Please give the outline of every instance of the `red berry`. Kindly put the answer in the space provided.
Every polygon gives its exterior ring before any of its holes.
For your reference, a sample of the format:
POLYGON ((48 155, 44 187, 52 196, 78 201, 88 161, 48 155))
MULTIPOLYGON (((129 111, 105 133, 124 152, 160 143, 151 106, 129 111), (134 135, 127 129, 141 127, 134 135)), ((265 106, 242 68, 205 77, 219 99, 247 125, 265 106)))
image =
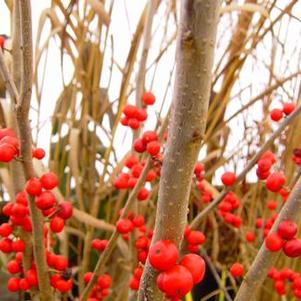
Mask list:
POLYGON ((38 208, 42 210, 46 210, 52 207, 56 204, 56 199, 54 195, 51 191, 44 191, 35 199, 35 203, 38 208))
POLYGON ((12 274, 15 274, 20 272, 21 271, 21 267, 18 261, 14 260, 12 260, 8 262, 7 265, 7 271, 12 274))
POLYGON ((25 279, 20 279, 19 285, 21 290, 24 291, 28 291, 30 288, 30 286, 27 280, 25 279))
POLYGON ((276 252, 280 250, 281 249, 283 245, 283 241, 281 237, 276 233, 272 233, 268 235, 265 240, 265 245, 268 250, 272 252, 276 252))
POLYGON ((54 266, 57 270, 61 271, 65 270, 68 266, 68 260, 62 255, 54 255, 54 266))
POLYGON ((288 115, 294 111, 295 107, 296 107, 294 103, 291 103, 287 102, 283 104, 283 113, 286 115, 288 115))
POLYGON ((12 242, 12 250, 15 252, 24 252, 26 247, 25 243, 22 239, 18 239, 18 240, 12 242))
POLYGON ((277 293, 277 294, 281 295, 285 295, 286 293, 285 282, 282 280, 277 280, 276 282, 275 280, 274 286, 275 290, 277 293))
POLYGON ((73 212, 73 208, 71 203, 66 201, 64 201, 60 203, 58 207, 58 213, 57 215, 65 220, 70 218, 72 216, 73 212))
POLYGON ((50 226, 51 231, 55 233, 60 233, 63 229, 65 224, 64 223, 64 219, 61 218, 57 216, 55 216, 55 217, 51 219, 50 226))
POLYGON ((86 272, 83 277, 84 282, 87 284, 89 281, 90 283, 91 277, 92 279, 93 273, 91 272, 86 272))
POLYGON ((180 262, 180 264, 188 269, 192 275, 194 284, 198 283, 203 280, 205 273, 206 266, 205 262, 201 256, 194 254, 188 254, 184 256, 180 262))
POLYGON ((179 265, 175 265, 170 269, 164 272, 160 273, 158 279, 157 277, 157 282, 159 289, 163 291, 167 296, 172 297, 180 297, 184 296, 192 289, 193 285, 193 278, 189 270, 183 266, 179 265))
POLYGON ((117 232, 121 233, 122 234, 126 234, 132 231, 134 226, 133 225, 132 221, 128 219, 121 219, 117 221, 116 228, 117 232))
POLYGON ((149 191, 146 188, 142 187, 139 191, 137 195, 137 199, 140 201, 143 201, 147 199, 149 195, 149 191))
POLYGON ((32 153, 34 158, 38 159, 39 160, 40 160, 44 158, 46 153, 45 152, 42 148, 37 148, 35 149, 34 149, 32 153))
POLYGON ((106 249, 104 248, 106 248, 108 244, 108 240, 106 240, 94 239, 92 242, 92 248, 98 251, 102 251, 106 249))
POLYGON ((179 255, 179 253, 177 248, 175 244, 168 240, 159 240, 150 248, 149 255, 149 261, 152 266, 156 269, 160 271, 164 271, 169 269, 176 265, 179 255))
POLYGON ((147 119, 148 115, 146 111, 147 110, 142 109, 138 109, 136 112, 136 118, 141 122, 145 121, 147 119))
POLYGON ((0 36, 0 48, 3 49, 4 47, 4 46, 6 39, 4 36, 0 36))
POLYGON ((156 141, 158 140, 158 136, 156 132, 154 131, 148 131, 144 132, 142 136, 142 140, 144 144, 148 144, 149 142, 156 141))
POLYGON ((238 263, 234 263, 230 268, 230 272, 233 277, 240 277, 242 276, 244 272, 244 268, 242 264, 238 263))
POLYGON ((273 209, 274 211, 277 207, 277 202, 273 200, 269 200, 267 204, 267 208, 272 211, 273 209))
POLYGON ((6 163, 12 161, 14 157, 17 153, 16 148, 10 144, 5 143, 0 145, 0 162, 4 162, 6 163))
POLYGON ((126 104, 128 105, 125 105, 122 111, 123 111, 123 112, 126 116, 126 117, 130 118, 134 118, 136 117, 137 107, 132 105, 126 104))
POLYGON ((124 165, 130 169, 135 165, 139 163, 139 162, 138 158, 134 155, 130 155, 125 159, 124 164, 124 165))
POLYGON ((296 238, 294 239, 292 239, 286 242, 283 247, 283 250, 286 256, 291 257, 297 257, 301 255, 301 240, 296 238))
POLYGON ((58 185, 58 179, 55 173, 51 172, 49 172, 44 174, 43 174, 40 179, 41 184, 44 189, 50 190, 54 188, 58 185))
POLYGON ((39 196, 41 194, 42 190, 42 186, 40 180, 36 178, 31 178, 33 179, 28 180, 25 186, 25 189, 28 194, 32 196, 39 196))
POLYGON ((292 239, 296 235, 298 228, 297 229, 297 224, 293 222, 288 220, 283 220, 285 221, 281 221, 278 227, 277 233, 281 236, 281 238, 288 240, 292 239))
POLYGON ((20 290, 20 279, 18 278, 13 277, 9 279, 7 285, 7 289, 11 292, 16 292, 20 290))
POLYGON ((25 273, 25 277, 31 288, 32 287, 36 286, 38 285, 38 281, 37 274, 36 270, 31 269, 29 270, 25 273))
POLYGON ((132 222, 134 226, 138 228, 144 225, 144 217, 142 215, 138 214, 133 218, 132 222))
POLYGON ((221 179, 224 185, 227 186, 231 186, 235 183, 236 179, 236 175, 232 172, 226 172, 222 175, 221 179))
POLYGON ((186 238, 188 243, 193 245, 197 245, 202 244, 205 242, 206 238, 204 234, 200 231, 198 231, 192 230, 194 231, 190 231, 190 232, 186 238))
POLYGON ((273 109, 270 113, 270 118, 274 121, 278 121, 282 119, 283 115, 283 111, 280 109, 273 109))
POLYGON ((12 233, 13 229, 11 225, 7 223, 4 223, 0 225, 0 236, 5 237, 7 237, 12 233))
POLYGON ((160 147, 161 147, 159 142, 157 141, 152 141, 148 143, 146 149, 148 153, 152 156, 153 156, 157 155, 160 151, 160 147))
POLYGON ((55 286, 57 290, 58 290, 62 293, 65 293, 71 290, 72 286, 72 282, 71 280, 67 280, 61 279, 56 282, 56 286, 55 286))
POLYGON ((155 98, 154 94, 151 92, 145 92, 142 97, 142 100, 145 105, 152 105, 154 104, 156 99, 155 98))
POLYGON ((112 282, 112 278, 107 274, 102 274, 104 275, 100 275, 97 280, 98 284, 102 289, 106 289, 110 287, 112 282))
POLYGON ((146 149, 146 144, 143 143, 145 142, 141 141, 143 140, 139 138, 135 140, 133 144, 134 150, 139 153, 143 153, 146 149))
POLYGON ((134 118, 130 118, 129 120, 128 118, 128 126, 134 130, 136 130, 140 127, 140 123, 138 119, 134 118))
POLYGON ((267 179, 266 184, 267 189, 273 192, 278 192, 282 187, 285 183, 286 180, 285 179, 284 175, 280 172, 275 172, 271 174, 270 175, 267 179))
POLYGON ((134 277, 130 280, 129 287, 133 290, 138 290, 140 285, 140 281, 136 278, 134 277))
POLYGON ((249 231, 247 232, 245 237, 248 242, 253 242, 255 239, 255 234, 253 232, 249 231))

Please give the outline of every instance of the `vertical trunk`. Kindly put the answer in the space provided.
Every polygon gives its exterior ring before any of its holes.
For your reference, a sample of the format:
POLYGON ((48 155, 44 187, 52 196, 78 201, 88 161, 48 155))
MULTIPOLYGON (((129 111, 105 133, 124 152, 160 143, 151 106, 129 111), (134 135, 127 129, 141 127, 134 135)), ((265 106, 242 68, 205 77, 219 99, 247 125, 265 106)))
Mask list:
MULTIPOLYGON (((183 232, 187 221, 188 200, 194 166, 198 156, 201 142, 204 134, 206 122, 213 60, 219 7, 220 0, 182 0, 181 7, 180 26, 177 41, 176 61, 177 65, 175 85, 173 99, 173 111, 166 151, 164 157, 160 183, 156 222, 153 242, 163 239, 168 239, 179 245, 183 236, 183 232)), ((156 287, 155 272, 147 262, 141 283, 138 300, 158 301, 163 299, 163 295, 156 287)))

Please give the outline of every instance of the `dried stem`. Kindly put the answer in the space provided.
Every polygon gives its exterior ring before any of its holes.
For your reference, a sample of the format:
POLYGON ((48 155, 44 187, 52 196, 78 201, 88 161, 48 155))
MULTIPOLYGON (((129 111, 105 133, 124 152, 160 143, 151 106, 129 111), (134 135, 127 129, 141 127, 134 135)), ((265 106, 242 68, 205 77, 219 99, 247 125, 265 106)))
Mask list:
MULTIPOLYGON (((177 42, 176 62, 177 60, 172 120, 163 163, 159 191, 156 220, 153 242, 163 239, 172 240, 175 244, 180 244, 187 221, 187 209, 193 171, 205 130, 211 81, 211 74, 218 17, 219 1, 212 1, 182 0, 181 5, 181 12, 177 42)), ((156 273, 147 261, 141 281, 138 300, 143 301, 156 301, 163 300, 164 296, 158 289, 156 285, 156 273)))
MULTIPOLYGON (((16 110, 17 121, 20 137, 20 156, 21 154, 23 168, 26 179, 34 178, 35 174, 32 161, 32 143, 31 130, 28 115, 30 107, 32 87, 32 37, 31 4, 29 0, 18 0, 20 14, 21 50, 22 55, 21 76, 21 88, 19 101, 16 110)), ((34 255, 39 283, 39 297, 40 301, 49 301, 53 300, 53 293, 49 281, 48 268, 46 263, 43 230, 43 219, 42 215, 36 206, 33 198, 30 198, 29 205, 33 228, 33 242, 34 255)))

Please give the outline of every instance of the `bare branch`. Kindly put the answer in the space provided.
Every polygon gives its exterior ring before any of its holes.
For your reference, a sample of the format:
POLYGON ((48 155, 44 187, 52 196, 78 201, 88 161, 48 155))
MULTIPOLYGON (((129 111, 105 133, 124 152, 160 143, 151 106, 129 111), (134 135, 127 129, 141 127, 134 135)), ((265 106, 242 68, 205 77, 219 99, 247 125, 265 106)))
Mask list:
MULTIPOLYGON (((180 244, 187 221, 187 209, 193 171, 205 130, 211 81, 211 75, 218 17, 219 1, 212 1, 182 0, 181 5, 181 12, 177 42, 176 62, 177 61, 175 85, 173 99, 173 115, 163 163, 159 191, 155 229, 153 242, 163 239, 172 240, 175 244, 180 244)), ((139 301, 161 300, 165 297, 158 289, 156 285, 156 273, 147 261, 140 286, 139 301)))

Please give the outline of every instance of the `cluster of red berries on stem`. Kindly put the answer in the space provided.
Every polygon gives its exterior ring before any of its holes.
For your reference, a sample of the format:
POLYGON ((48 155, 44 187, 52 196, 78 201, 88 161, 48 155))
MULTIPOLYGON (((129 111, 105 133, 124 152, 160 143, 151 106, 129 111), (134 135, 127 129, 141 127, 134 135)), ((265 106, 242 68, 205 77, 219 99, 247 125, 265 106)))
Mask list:
MULTIPOLYGON (((106 297, 109 295, 109 290, 111 286, 112 282, 112 279, 110 275, 106 274, 101 274, 97 279, 97 283, 93 286, 92 291, 87 300, 88 301, 101 301, 106 297)), ((85 284, 89 283, 94 273, 90 272, 86 272, 83 277, 85 284)))
POLYGON ((186 254, 179 262, 179 252, 175 244, 168 240, 160 240, 153 244, 149 252, 149 261, 151 266, 159 272, 157 279, 157 285, 160 290, 165 293, 166 297, 171 300, 175 301, 186 295, 192 288, 196 284, 202 281, 204 277, 206 267, 205 262, 201 256, 194 254, 186 254))
POLYGON ((275 267, 271 267, 268 273, 268 277, 274 281, 274 289, 277 294, 281 296, 284 295, 288 294, 286 283, 287 281, 290 283, 290 287, 292 291, 295 298, 301 298, 301 277, 300 273, 294 271, 286 267, 278 271, 275 267))
POLYGON ((230 191, 223 199, 218 206, 218 213, 224 220, 227 224, 231 225, 236 228, 240 228, 241 224, 241 218, 232 212, 240 207, 240 201, 236 194, 235 193, 230 191))
POLYGON ((282 109, 278 108, 274 109, 270 112, 270 118, 274 121, 279 121, 285 116, 287 116, 292 113, 295 109, 295 104, 290 102, 284 102, 283 105, 282 109))
MULTIPOLYGON (((140 129, 139 128, 141 123, 142 123, 147 120, 148 115, 145 109, 141 109, 136 106, 128 104, 123 107, 122 113, 123 111, 124 116, 121 120, 121 124, 125 126, 127 126, 134 130, 140 129)), ((150 92, 145 92, 143 95, 142 99, 143 103, 145 106, 152 105, 155 103, 155 96, 150 92)))

